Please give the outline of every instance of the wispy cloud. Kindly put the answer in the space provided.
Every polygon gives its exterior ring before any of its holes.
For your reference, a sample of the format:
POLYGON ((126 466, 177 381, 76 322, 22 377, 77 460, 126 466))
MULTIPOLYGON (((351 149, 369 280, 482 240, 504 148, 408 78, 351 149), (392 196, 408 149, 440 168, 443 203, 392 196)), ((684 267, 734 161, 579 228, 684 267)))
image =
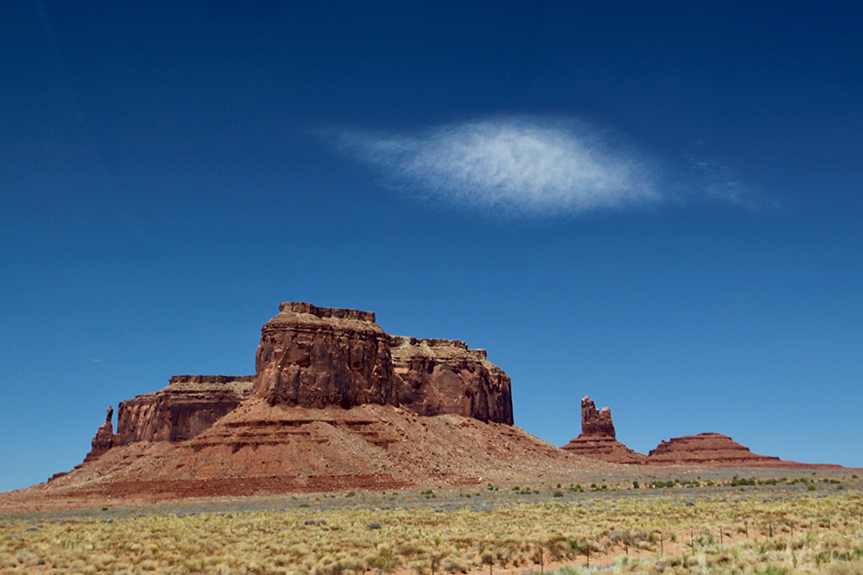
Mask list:
POLYGON ((690 157, 690 167, 693 174, 691 188, 706 200, 726 202, 750 209, 758 208, 762 202, 762 199, 756 190, 740 181, 732 170, 714 161, 690 157))
MULTIPOLYGON (((658 162, 648 161, 632 148, 612 141, 603 130, 571 120, 525 117, 497 117, 469 122, 447 125, 416 134, 386 134, 345 130, 338 132, 337 141, 342 150, 379 168, 387 182, 419 198, 452 207, 465 208, 509 216, 543 216, 640 207, 678 199, 681 186, 669 183, 658 162)), ((744 190, 734 188, 734 181, 705 181, 698 183, 691 182, 684 187, 698 189, 701 197, 718 197, 736 203, 744 190)))

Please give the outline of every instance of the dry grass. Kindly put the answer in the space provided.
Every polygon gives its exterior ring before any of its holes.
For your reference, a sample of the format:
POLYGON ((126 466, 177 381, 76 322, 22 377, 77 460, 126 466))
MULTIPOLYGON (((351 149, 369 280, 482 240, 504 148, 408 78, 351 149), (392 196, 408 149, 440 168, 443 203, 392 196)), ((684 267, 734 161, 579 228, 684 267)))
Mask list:
POLYGON ((562 575, 580 573, 587 564, 604 566, 607 573, 729 573, 779 575, 787 573, 863 574, 863 500, 859 486, 852 481, 838 490, 834 484, 819 485, 815 492, 790 486, 702 488, 626 489, 582 493, 565 489, 565 496, 554 495, 552 486, 532 486, 531 496, 501 486, 500 492, 473 494, 455 489, 429 497, 430 492, 404 491, 397 495, 367 492, 335 501, 327 495, 280 499, 279 509, 257 511, 137 514, 95 511, 92 517, 67 518, 45 517, 0 521, 0 573, 278 573, 302 575, 357 575, 361 573, 530 573, 563 568, 562 575), (474 503, 486 497, 486 508, 474 503))

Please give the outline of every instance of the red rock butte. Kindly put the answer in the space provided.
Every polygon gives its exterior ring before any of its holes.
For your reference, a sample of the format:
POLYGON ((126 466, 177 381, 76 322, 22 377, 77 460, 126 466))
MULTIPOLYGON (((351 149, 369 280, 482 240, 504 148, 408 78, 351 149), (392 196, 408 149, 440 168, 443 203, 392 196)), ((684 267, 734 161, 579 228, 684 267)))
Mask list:
POLYGON ((348 309, 317 307, 304 302, 281 303, 278 314, 263 326, 254 376, 188 375, 171 377, 165 389, 119 402, 116 434, 112 428, 112 408, 92 441, 92 449, 81 465, 28 490, 47 498, 64 496, 161 498, 343 489, 468 484, 561 478, 579 470, 603 468, 604 464, 565 452, 513 426, 510 377, 488 360, 486 352, 456 340, 426 339, 388 335, 376 322, 374 313, 348 309))
POLYGON ((807 464, 781 460, 777 457, 754 454, 746 447, 719 433, 701 433, 697 435, 674 438, 667 442, 663 441, 646 456, 628 448, 617 440, 610 409, 606 407, 599 412, 590 398, 586 395, 581 402, 582 433, 561 448, 581 456, 608 462, 635 465, 666 466, 749 467, 802 468, 812 469, 841 468, 837 465, 821 464, 807 464))
POLYGON ((605 407, 600 411, 596 410, 595 403, 586 395, 581 401, 581 412, 582 432, 562 448, 566 451, 590 458, 614 463, 633 464, 645 464, 647 457, 641 453, 635 452, 616 440, 616 435, 609 408, 605 407))
POLYGON ((280 305, 280 314, 263 326, 261 340, 256 356, 255 394, 273 405, 321 408, 332 405, 348 409, 357 405, 370 404, 399 406, 419 415, 455 414, 490 422, 513 424, 510 378, 499 368, 488 361, 484 350, 470 350, 465 343, 455 340, 413 338, 387 335, 375 322, 375 313, 333 308, 319 308, 307 303, 288 302, 280 305))

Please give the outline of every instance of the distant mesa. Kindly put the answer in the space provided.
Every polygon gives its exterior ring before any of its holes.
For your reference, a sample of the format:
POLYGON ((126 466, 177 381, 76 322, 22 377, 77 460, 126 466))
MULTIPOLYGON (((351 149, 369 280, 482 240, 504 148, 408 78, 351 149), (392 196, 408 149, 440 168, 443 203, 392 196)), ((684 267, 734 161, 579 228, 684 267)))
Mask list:
POLYGON ((594 401, 590 400, 589 396, 585 396, 581 401, 581 413, 582 431, 579 436, 569 442, 563 449, 581 456, 613 463, 632 464, 645 464, 648 457, 630 449, 617 440, 610 409, 605 406, 600 412, 596 409, 594 401))
POLYGON ((617 441, 610 410, 607 406, 600 411, 596 410, 594 402, 586 395, 581 401, 582 433, 562 448, 568 451, 589 458, 615 463, 657 466, 749 467, 804 468, 841 468, 837 465, 817 464, 806 464, 781 460, 777 457, 754 454, 746 447, 719 433, 701 433, 696 435, 673 438, 669 441, 663 441, 646 455, 634 451, 617 441))
POLYGON ((773 466, 781 461, 778 457, 752 454, 750 449, 734 441, 730 437, 717 433, 701 433, 696 435, 673 438, 669 441, 663 441, 654 449, 649 452, 648 457, 650 465, 707 465, 717 467, 754 467, 773 466))
POLYGON ((322 409, 329 407, 349 408, 369 404, 394 406, 425 416, 452 414, 511 425, 513 421, 510 378, 499 368, 488 361, 484 350, 470 350, 466 344, 457 340, 407 338, 387 335, 375 322, 375 313, 348 309, 317 307, 308 303, 288 302, 280 305, 280 313, 263 326, 261 341, 256 354, 256 374, 245 376, 204 375, 181 375, 170 378, 168 386, 157 392, 142 395, 119 403, 117 433, 112 432, 110 407, 107 420, 98 431, 85 462, 93 461, 112 448, 139 442, 181 442, 195 438, 252 396, 262 399, 269 405, 322 409))
POLYGON ((657 447, 648 453, 647 461, 649 465, 660 466, 677 465, 719 467, 763 467, 817 469, 840 469, 840 465, 820 464, 808 464, 782 460, 778 457, 754 454, 746 447, 732 440, 732 438, 718 433, 699 433, 701 434, 673 438, 667 442, 663 440, 657 447))

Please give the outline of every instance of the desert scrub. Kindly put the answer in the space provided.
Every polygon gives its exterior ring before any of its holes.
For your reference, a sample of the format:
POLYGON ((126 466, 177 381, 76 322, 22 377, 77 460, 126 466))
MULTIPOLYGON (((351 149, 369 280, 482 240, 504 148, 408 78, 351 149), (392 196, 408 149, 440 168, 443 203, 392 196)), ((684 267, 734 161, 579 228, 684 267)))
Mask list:
POLYGON ((0 572, 35 570, 76 572, 239 573, 291 573, 295 575, 360 575, 365 572, 434 574, 499 571, 545 570, 555 560, 581 569, 587 564, 608 566, 608 573, 669 573, 692 568, 708 573, 758 573, 770 569, 787 569, 791 573, 842 573, 863 559, 863 499, 858 487, 849 483, 844 491, 822 489, 813 494, 798 485, 776 481, 741 494, 727 487, 714 496, 701 495, 705 488, 604 491, 555 497, 554 489, 520 486, 517 490, 485 491, 482 508, 476 499, 458 498, 459 490, 428 492, 402 492, 397 506, 389 502, 391 496, 337 498, 333 504, 299 507, 299 501, 272 511, 203 512, 193 515, 163 514, 62 519, 35 524, 24 521, 0 521, 0 572), (516 493, 529 490, 531 497, 514 497, 516 493), (621 559, 628 552, 639 559, 621 559), (366 505, 373 498, 382 503, 366 505))

